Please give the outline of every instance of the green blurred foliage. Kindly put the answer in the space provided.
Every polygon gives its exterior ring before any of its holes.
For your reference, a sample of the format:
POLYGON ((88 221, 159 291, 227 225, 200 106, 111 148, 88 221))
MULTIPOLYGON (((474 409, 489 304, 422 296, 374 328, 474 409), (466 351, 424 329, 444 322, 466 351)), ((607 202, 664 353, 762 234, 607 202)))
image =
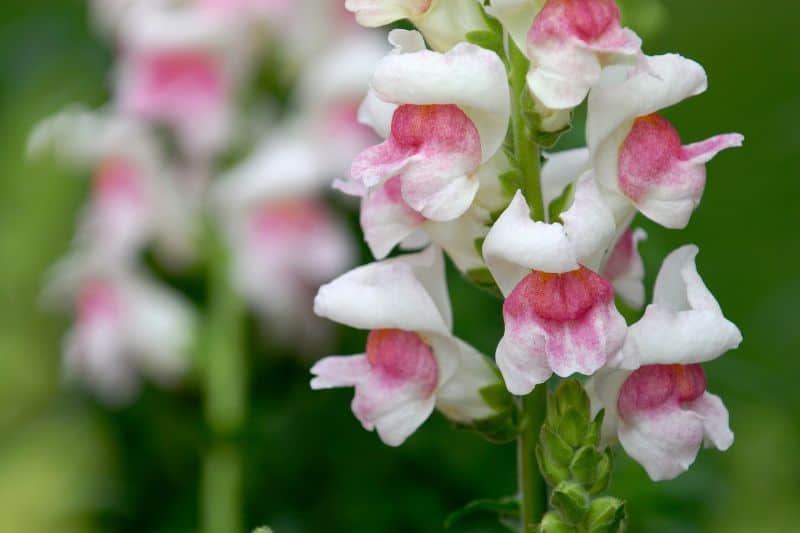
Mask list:
MULTIPOLYGON (((737 442, 728 453, 702 452, 692 470, 673 482, 651 484, 640 467, 619 453, 612 493, 627 500, 632 532, 784 533, 800 522, 800 423, 800 386, 800 328, 796 327, 800 289, 797 199, 800 195, 800 43, 793 32, 800 17, 800 4, 786 0, 751 1, 672 0, 663 3, 667 23, 644 42, 646 53, 678 52, 701 61, 709 72, 710 91, 666 112, 688 143, 727 130, 746 134, 745 148, 723 153, 711 164, 704 202, 686 231, 672 232, 641 220, 651 237, 642 245, 650 285, 663 256, 683 242, 700 244, 699 268, 727 314, 744 332, 742 348, 708 365, 709 389, 725 398, 737 442)), ((96 106, 107 100, 111 51, 92 31, 82 0, 6 0, 0 12, 0 256, 0 532, 196 531, 198 518, 200 466, 209 437, 202 421, 202 399, 196 383, 168 393, 147 389, 135 406, 118 410, 103 409, 82 393, 63 389, 59 380, 60 340, 67 326, 66 318, 44 313, 36 301, 47 268, 68 246, 86 183, 49 164, 24 161, 25 140, 35 122, 75 100, 96 106)), ((447 513, 478 497, 500 497, 515 491, 514 447, 489 445, 468 432, 457 432, 437 414, 399 450, 383 446, 374 434, 364 432, 349 411, 350 390, 311 393, 308 387, 308 361, 262 341, 250 324, 251 403, 246 433, 242 436, 247 528, 268 524, 277 532, 440 531, 447 513)), ((503 329, 499 302, 451 273, 456 333, 491 355, 503 329)), ((341 329, 336 354, 362 351, 364 333, 341 329)), ((458 524, 456 531, 502 531, 489 519, 458 524)), ((580 122, 560 145, 571 146, 580 143, 580 122)))

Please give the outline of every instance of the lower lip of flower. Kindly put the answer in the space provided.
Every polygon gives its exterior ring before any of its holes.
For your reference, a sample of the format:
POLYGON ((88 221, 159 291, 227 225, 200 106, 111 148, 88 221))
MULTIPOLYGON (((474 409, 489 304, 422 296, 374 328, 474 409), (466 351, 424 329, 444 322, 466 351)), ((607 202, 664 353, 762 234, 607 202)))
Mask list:
POLYGON ((699 364, 685 365, 675 364, 671 365, 647 365, 636 370, 628 377, 621 387, 617 403, 618 412, 621 418, 628 419, 637 413, 646 412, 672 403, 677 404, 694 401, 700 397, 706 390, 707 383, 704 370, 699 364))
POLYGON ((415 381, 422 387, 426 394, 432 393, 438 382, 438 365, 431 348, 417 333, 398 329, 382 329, 371 331, 368 336, 366 353, 367 359, 372 367, 387 383, 400 385, 415 381))

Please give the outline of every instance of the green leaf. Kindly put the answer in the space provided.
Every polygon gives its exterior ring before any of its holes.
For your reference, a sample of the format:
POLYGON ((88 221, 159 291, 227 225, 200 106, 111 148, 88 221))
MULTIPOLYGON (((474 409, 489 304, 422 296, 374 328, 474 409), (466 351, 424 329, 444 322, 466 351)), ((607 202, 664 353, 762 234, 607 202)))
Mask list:
POLYGON ((589 496, 579 483, 567 481, 558 485, 553 491, 551 495, 551 503, 560 513, 565 522, 575 525, 581 523, 586 516, 589 510, 590 502, 589 496))
POLYGON ((502 294, 500 290, 497 286, 490 272, 487 268, 477 268, 466 271, 465 275, 469 280, 480 288, 489 292, 498 297, 502 298, 502 294))
POLYGON ((523 175, 519 169, 511 169, 499 175, 498 179, 501 185, 503 193, 512 198, 516 191, 522 188, 523 175))
POLYGON ((479 512, 489 512, 496 513, 502 517, 520 517, 520 504, 518 499, 514 496, 508 496, 497 499, 480 499, 471 502, 447 516, 444 522, 445 529, 450 529, 453 525, 469 515, 479 512))
POLYGON ((465 37, 468 42, 494 52, 500 56, 504 56, 502 34, 487 30, 478 30, 474 31, 468 32, 465 37))
POLYGON ((626 527, 626 516, 625 503, 621 500, 611 497, 604 497, 594 500, 591 504, 586 520, 588 531, 592 533, 616 533, 625 531, 626 527))

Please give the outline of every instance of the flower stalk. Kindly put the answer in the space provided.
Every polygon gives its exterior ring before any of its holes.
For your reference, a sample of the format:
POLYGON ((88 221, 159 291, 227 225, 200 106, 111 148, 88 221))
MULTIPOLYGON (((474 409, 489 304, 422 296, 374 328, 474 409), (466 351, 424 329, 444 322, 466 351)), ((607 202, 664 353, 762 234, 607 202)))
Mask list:
POLYGON ((518 482, 520 500, 522 527, 522 533, 536 531, 536 525, 545 510, 547 497, 545 484, 539 472, 535 456, 535 451, 539 437, 540 429, 545 417, 546 403, 546 386, 539 386, 526 396, 520 398, 520 404, 523 418, 521 431, 517 440, 518 482))
POLYGON ((205 416, 212 435, 203 466, 202 519, 205 533, 237 533, 242 531, 241 514, 241 489, 242 465, 241 450, 235 439, 243 426, 246 414, 246 367, 243 334, 245 310, 242 301, 235 293, 229 283, 229 256, 222 239, 213 225, 209 224, 207 235, 209 266, 208 271, 210 291, 209 295, 204 348, 205 378, 205 416))

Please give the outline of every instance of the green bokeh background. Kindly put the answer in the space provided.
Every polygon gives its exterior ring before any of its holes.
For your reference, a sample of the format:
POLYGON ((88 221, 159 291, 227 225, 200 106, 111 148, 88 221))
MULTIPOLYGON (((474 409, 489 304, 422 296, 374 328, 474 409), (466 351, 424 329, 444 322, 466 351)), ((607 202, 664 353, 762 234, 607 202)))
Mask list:
MULTIPOLYGON (((709 387, 727 403, 737 441, 729 453, 702 451, 693 469, 673 482, 651 484, 640 467, 620 454, 612 492, 628 500, 633 533, 785 533, 800 528, 800 385, 800 330, 798 323, 800 236, 800 41, 797 37, 800 4, 786 0, 666 0, 664 27, 645 41, 648 54, 674 51, 701 61, 709 73, 709 91, 665 113, 688 142, 726 131, 741 131, 746 137, 745 148, 723 153, 710 165, 705 200, 686 231, 670 231, 642 222, 650 237, 642 247, 650 285, 662 258, 677 246, 691 241, 700 245, 698 267, 730 318, 741 327, 745 339, 740 349, 708 365, 709 387)), ((200 463, 208 438, 203 422, 200 388, 192 380, 175 393, 147 389, 135 406, 114 410, 99 406, 86 395, 62 388, 59 375, 60 340, 68 324, 66 318, 44 313, 36 302, 47 267, 67 249, 87 183, 48 164, 25 162, 25 140, 34 122, 74 101, 100 106, 107 98, 111 50, 91 31, 84 2, 77 0, 6 0, 0 7, 0 399, 0 533, 120 531, 197 531, 200 463)), ((383 446, 374 434, 364 432, 349 411, 350 391, 312 393, 307 387, 307 361, 254 341, 250 356, 250 412, 242 445, 245 450, 245 523, 249 528, 268 523, 278 532, 440 532, 445 514, 474 498, 514 492, 514 446, 494 446, 469 433, 457 432, 437 414, 399 450, 383 446)), ((499 303, 451 275, 456 333, 490 354, 502 332, 499 303)), ((363 346, 363 333, 341 330, 338 353, 358 352, 363 346)), ((491 521, 479 518, 455 531, 497 531, 491 521)), ((580 142, 573 133, 564 144, 580 142)))

